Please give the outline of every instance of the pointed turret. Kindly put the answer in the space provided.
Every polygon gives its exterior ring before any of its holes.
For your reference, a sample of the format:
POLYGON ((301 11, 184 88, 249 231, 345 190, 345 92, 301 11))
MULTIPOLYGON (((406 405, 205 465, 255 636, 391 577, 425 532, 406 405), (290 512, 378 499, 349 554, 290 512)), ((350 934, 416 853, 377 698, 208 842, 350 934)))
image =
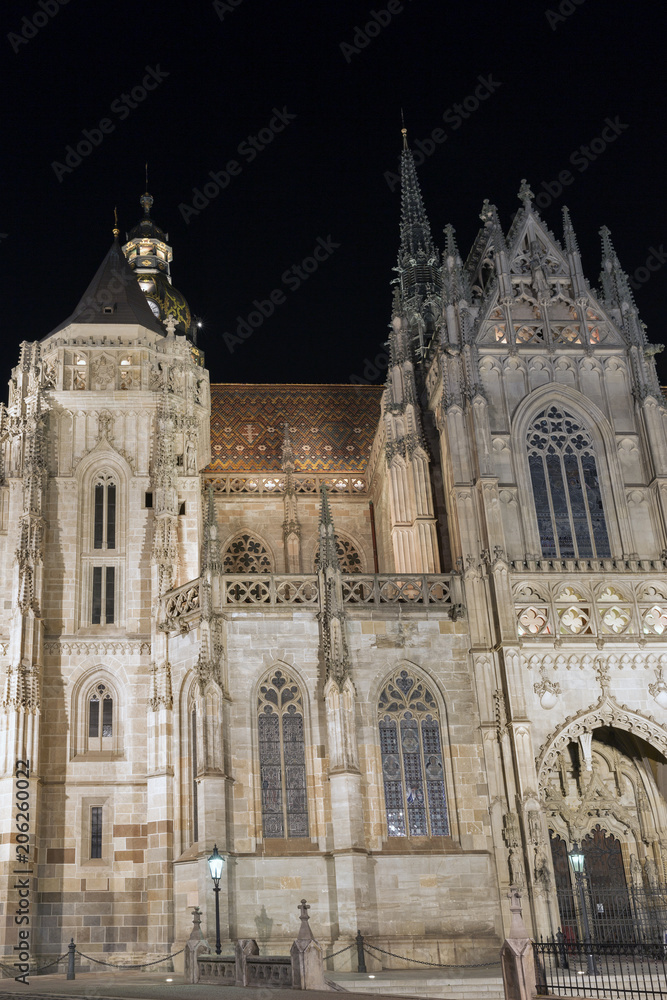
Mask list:
POLYGON ((611 234, 608 227, 604 226, 599 230, 602 241, 602 258, 600 279, 604 297, 609 305, 620 308, 623 318, 629 313, 637 314, 637 308, 627 275, 621 266, 611 239, 611 234))
POLYGON ((572 285, 575 299, 584 298, 587 294, 587 288, 583 270, 579 247, 567 206, 563 206, 562 212, 563 218, 563 237, 572 279, 572 285))
POLYGON ((207 490, 207 497, 203 520, 203 540, 201 558, 201 574, 209 578, 213 575, 223 573, 223 566, 221 548, 213 488, 209 486, 207 490))
POLYGON ((327 680, 333 680, 340 686, 348 676, 350 664, 345 628, 345 615, 343 601, 341 570, 337 550, 337 541, 326 488, 322 483, 319 528, 320 539, 318 571, 320 591, 321 648, 325 664, 327 680))
POLYGON ((281 466, 285 475, 284 498, 283 538, 287 573, 298 573, 301 569, 301 548, 300 544, 301 528, 298 518, 297 496, 294 480, 295 459, 289 432, 289 424, 285 421, 281 466))
POLYGON ((470 304, 472 296, 468 274, 464 269, 462 260, 455 237, 455 230, 449 223, 445 228, 445 250, 443 254, 443 300, 446 305, 457 304, 462 301, 470 304))

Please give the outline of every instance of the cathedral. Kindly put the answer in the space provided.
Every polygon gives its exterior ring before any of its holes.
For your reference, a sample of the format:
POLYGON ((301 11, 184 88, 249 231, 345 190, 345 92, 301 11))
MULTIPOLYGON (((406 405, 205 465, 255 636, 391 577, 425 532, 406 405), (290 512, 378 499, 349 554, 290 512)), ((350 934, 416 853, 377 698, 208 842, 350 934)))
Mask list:
MULTIPOLYGON (((462 964, 495 960, 509 923, 508 888, 519 886, 531 933, 549 935, 571 919, 575 883, 567 855, 582 851, 591 888, 647 892, 667 879, 667 411, 647 334, 607 229, 602 230, 602 270, 597 290, 586 278, 568 209, 558 238, 541 219, 525 180, 509 232, 486 200, 479 231, 465 262, 449 225, 443 252, 435 245, 410 150, 404 137, 399 248, 385 385, 211 384, 186 298, 172 285, 170 238, 154 220, 151 194, 141 196, 143 217, 122 242, 120 231, 72 315, 35 342, 23 342, 0 418, 0 602, 1 960, 8 963, 24 926, 35 966, 64 953, 72 936, 83 953, 108 961, 146 962, 182 949, 198 905, 208 942, 215 941, 214 897, 207 862, 215 844, 224 859, 219 908, 223 952, 239 938, 256 938, 263 953, 285 954, 296 933, 298 900, 308 899, 313 933, 329 954, 352 943, 359 929, 373 946, 420 961, 462 964)), ((354 968, 349 950, 328 967, 354 968)))

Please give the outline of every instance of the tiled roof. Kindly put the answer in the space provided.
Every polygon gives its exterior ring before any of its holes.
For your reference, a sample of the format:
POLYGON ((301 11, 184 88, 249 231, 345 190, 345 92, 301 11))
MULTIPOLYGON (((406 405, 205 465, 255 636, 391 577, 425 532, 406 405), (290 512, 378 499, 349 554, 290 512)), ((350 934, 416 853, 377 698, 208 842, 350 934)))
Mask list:
POLYGON ((280 471, 285 422, 288 424, 297 472, 363 472, 366 468, 372 443, 379 419, 382 387, 354 385, 266 384, 212 384, 211 389, 211 429, 212 461, 206 472, 266 472, 280 471))

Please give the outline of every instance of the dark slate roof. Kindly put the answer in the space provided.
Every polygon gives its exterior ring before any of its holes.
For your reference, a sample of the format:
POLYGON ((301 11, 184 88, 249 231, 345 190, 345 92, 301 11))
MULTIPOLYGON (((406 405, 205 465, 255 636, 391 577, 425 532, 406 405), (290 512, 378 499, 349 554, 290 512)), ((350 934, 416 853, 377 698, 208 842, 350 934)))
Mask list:
POLYGON ((116 238, 73 313, 53 330, 49 336, 74 323, 85 324, 139 324, 155 332, 165 335, 165 330, 153 314, 133 272, 128 263, 116 238), (113 307, 111 312, 104 311, 107 306, 113 307))
POLYGON ((284 423, 288 424, 297 472, 362 472, 366 469, 373 440, 380 417, 382 387, 360 385, 264 384, 212 384, 211 389, 211 431, 212 461, 204 472, 273 472, 281 470, 284 423))

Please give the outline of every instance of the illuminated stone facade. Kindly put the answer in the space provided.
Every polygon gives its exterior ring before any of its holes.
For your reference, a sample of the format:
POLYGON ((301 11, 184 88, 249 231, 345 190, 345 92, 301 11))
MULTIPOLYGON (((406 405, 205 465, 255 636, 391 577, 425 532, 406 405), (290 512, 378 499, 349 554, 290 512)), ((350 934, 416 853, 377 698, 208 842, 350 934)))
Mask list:
MULTIPOLYGON (((527 918, 538 933, 558 925, 559 857, 575 840, 617 847, 627 881, 664 882, 667 857, 667 645, 667 415, 648 342, 607 232, 603 232, 603 289, 589 288, 567 212, 562 246, 537 216, 524 183, 519 211, 507 235, 490 204, 465 266, 449 228, 444 256, 434 247, 408 149, 404 152, 401 242, 386 387, 210 386, 184 298, 174 291, 149 305, 141 289, 164 261, 160 287, 169 285, 170 247, 148 215, 127 246, 142 273, 133 273, 116 241, 73 316, 41 341, 24 344, 0 418, 4 466, 0 497, 0 668, 2 687, 2 890, 4 955, 16 944, 14 869, 17 848, 15 761, 30 759, 29 847, 33 954, 60 955, 72 935, 83 952, 148 959, 181 948, 190 930, 190 907, 200 905, 211 936, 213 897, 205 859, 215 843, 224 856, 223 943, 254 936, 268 951, 287 951, 295 933, 297 900, 309 899, 314 933, 332 951, 351 943, 359 928, 375 945, 404 955, 444 963, 494 960, 506 925, 509 884, 528 890, 527 918), (182 304, 178 315, 156 315, 172 297, 182 304)), ((335 963, 349 969, 352 951, 335 963)))

